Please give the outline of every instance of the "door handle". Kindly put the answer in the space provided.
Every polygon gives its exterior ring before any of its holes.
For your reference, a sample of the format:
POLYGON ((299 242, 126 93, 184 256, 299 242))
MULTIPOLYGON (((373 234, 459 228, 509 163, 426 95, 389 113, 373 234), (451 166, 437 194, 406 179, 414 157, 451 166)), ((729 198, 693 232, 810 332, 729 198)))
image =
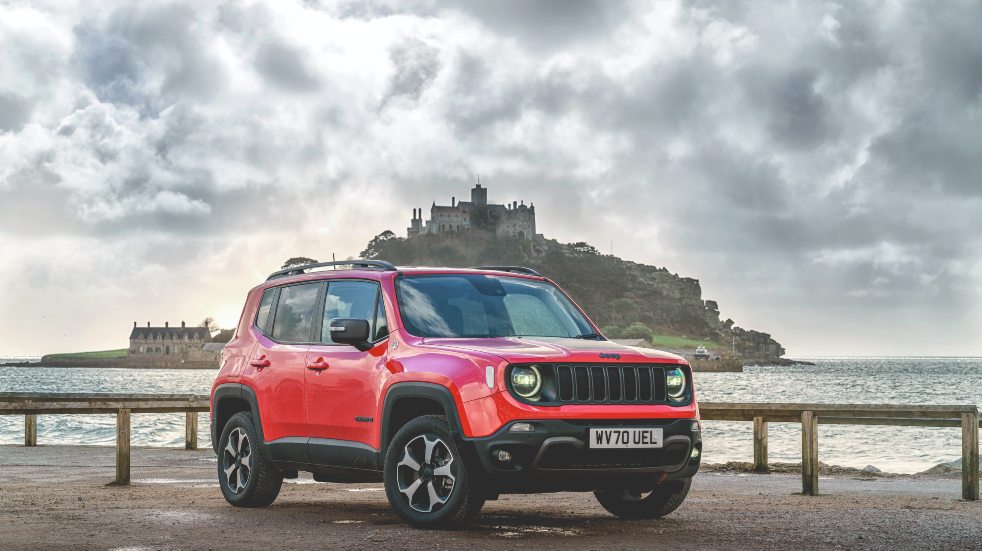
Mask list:
POLYGON ((322 358, 318 358, 313 362, 308 362, 305 366, 309 369, 316 370, 320 370, 327 369, 331 366, 322 358))
POLYGON ((254 367, 261 368, 265 368, 271 365, 270 361, 267 359, 266 355, 260 355, 259 357, 254 359, 250 361, 250 365, 254 367))

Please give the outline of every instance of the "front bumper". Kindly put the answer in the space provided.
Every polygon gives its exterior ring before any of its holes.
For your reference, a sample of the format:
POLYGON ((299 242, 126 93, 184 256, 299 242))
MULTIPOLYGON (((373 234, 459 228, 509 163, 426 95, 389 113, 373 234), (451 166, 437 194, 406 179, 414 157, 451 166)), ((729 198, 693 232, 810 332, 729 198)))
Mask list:
POLYGON ((702 445, 698 421, 694 419, 639 419, 603 420, 516 420, 508 423, 488 437, 464 439, 494 489, 502 493, 519 493, 549 491, 584 491, 655 485, 663 480, 687 478, 695 475, 699 467, 702 445), (658 427, 663 429, 663 447, 651 449, 591 449, 588 445, 588 428, 658 427), (516 423, 532 423, 534 430, 530 432, 511 432, 510 428, 516 423), (504 463, 496 459, 498 449, 510 453, 511 461, 504 463))

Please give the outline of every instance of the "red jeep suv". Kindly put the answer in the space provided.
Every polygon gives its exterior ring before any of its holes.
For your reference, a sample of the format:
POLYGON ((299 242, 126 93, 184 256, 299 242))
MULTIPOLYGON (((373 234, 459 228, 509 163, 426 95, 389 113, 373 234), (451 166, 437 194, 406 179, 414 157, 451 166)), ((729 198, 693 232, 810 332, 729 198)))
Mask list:
POLYGON ((246 507, 268 506, 276 497, 284 480, 307 470, 320 482, 383 482, 390 504, 402 519, 418 527, 452 527, 474 519, 485 501, 504 493, 592 491, 604 509, 622 518, 643 519, 665 516, 680 506, 699 467, 702 441, 690 368, 683 358, 654 350, 622 346, 607 340, 568 296, 549 280, 528 268, 500 266, 471 269, 398 268, 385 261, 357 260, 315 264, 279 271, 249 292, 234 338, 226 345, 211 397, 211 427, 221 490, 229 504, 246 507))

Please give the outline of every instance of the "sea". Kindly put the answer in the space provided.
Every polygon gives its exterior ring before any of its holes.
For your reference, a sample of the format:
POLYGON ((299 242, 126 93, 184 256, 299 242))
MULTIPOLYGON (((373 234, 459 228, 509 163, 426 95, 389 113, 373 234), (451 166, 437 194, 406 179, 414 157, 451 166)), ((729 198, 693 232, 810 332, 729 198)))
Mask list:
MULTIPOLYGON (((700 401, 857 403, 884 404, 982 404, 982 358, 924 357, 837 357, 833 358, 806 358, 815 365, 746 367, 742 373, 695 373, 696 394, 700 401)), ((819 425, 819 458, 823 463, 860 468, 871 465, 884 472, 914 473, 960 458, 960 428, 944 428, 838 425, 819 425)), ((216 372, 208 370, 151 370, 72 368, 0 367, 0 392, 208 393, 216 372)), ((42 415, 38 417, 38 444, 112 445, 115 437, 115 418, 111 415, 42 415)), ((752 461, 752 423, 746 422, 705 421, 704 426, 704 462, 752 461)), ((136 446, 184 446, 185 414, 134 414, 132 421, 132 443, 136 446)), ((769 428, 769 461, 774 462, 800 462, 800 424, 771 424, 769 428)), ((0 444, 23 444, 23 416, 0 416, 0 444)), ((203 412, 199 420, 199 446, 210 446, 208 414, 203 412)), ((0 363, 25 359, 0 357, 0 363)))

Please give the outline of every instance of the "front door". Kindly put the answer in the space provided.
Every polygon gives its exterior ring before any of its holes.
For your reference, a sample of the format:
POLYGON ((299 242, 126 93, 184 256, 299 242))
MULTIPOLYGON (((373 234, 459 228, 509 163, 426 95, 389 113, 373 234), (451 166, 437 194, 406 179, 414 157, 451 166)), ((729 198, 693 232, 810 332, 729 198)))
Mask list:
MULTIPOLYGON (((382 379, 388 372, 385 368, 387 325, 378 282, 361 280, 331 280, 326 290, 319 342, 311 345, 306 354, 306 417, 311 436, 316 439, 329 440, 335 442, 321 442, 325 447, 358 445, 371 446, 374 425, 381 420, 374 419, 382 379), (350 345, 333 343, 330 336, 330 321, 339 318, 366 319, 369 323, 375 345, 364 351, 350 345)), ((310 451, 313 461, 318 454, 316 443, 313 439, 310 451)), ((332 464, 328 457, 321 463, 332 464)))

